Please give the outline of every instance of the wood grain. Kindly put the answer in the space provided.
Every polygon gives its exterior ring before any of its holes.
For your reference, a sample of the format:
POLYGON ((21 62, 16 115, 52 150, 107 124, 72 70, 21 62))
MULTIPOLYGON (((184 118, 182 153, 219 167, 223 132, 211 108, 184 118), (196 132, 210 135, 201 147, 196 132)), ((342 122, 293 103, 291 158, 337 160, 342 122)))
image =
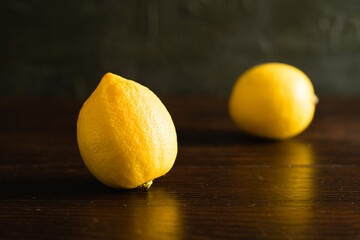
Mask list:
POLYGON ((173 118, 178 131, 179 151, 175 166, 167 175, 156 180, 148 192, 115 190, 104 186, 92 177, 82 162, 76 144, 76 118, 81 105, 80 101, 41 99, 36 100, 1 98, 0 105, 0 239, 355 239, 360 239, 360 99, 325 98, 320 101, 314 121, 304 133, 293 139, 279 142, 253 138, 237 131, 228 117, 226 99, 198 97, 194 98, 167 98, 163 99, 173 118))

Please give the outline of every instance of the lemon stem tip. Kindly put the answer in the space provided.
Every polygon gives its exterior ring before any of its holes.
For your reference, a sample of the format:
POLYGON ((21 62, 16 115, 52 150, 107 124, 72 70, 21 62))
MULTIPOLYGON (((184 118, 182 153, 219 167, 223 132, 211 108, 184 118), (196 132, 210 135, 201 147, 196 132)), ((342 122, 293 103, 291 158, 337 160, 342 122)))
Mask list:
POLYGON ((153 182, 152 180, 149 181, 139 186, 138 188, 144 190, 148 190, 151 186, 153 182))
POLYGON ((313 101, 315 105, 319 102, 319 98, 315 95, 314 94, 313 101))

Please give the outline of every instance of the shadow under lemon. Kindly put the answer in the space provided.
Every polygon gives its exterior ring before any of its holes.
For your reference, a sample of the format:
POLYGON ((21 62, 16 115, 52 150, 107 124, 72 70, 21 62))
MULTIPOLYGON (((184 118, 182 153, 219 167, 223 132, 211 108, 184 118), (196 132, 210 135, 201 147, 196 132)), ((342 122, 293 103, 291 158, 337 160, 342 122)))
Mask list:
POLYGON ((84 238, 98 236, 103 239, 179 239, 183 239, 183 220, 180 214, 178 201, 176 196, 161 188, 152 188, 147 192, 122 192, 116 197, 109 200, 103 200, 91 202, 82 208, 80 212, 69 217, 72 223, 80 229, 81 233, 77 232, 77 234, 82 234, 84 238))
POLYGON ((316 156, 313 147, 309 144, 292 139, 287 141, 279 142, 274 146, 274 150, 279 158, 275 160, 279 167, 277 173, 271 181, 274 193, 272 197, 273 201, 273 205, 271 211, 273 216, 278 220, 281 226, 276 226, 288 237, 298 237, 308 232, 312 232, 316 231, 314 224, 312 223, 313 213, 313 204, 315 197, 315 188, 316 170, 313 166, 316 160, 316 156))

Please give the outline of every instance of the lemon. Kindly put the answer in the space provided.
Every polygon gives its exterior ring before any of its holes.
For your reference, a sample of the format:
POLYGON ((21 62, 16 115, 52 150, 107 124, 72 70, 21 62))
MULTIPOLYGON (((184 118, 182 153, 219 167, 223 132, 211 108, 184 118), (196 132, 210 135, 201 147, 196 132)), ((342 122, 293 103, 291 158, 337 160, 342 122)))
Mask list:
POLYGON ((81 156, 85 164, 92 174, 105 185, 116 188, 135 188, 141 186, 148 188, 154 179, 166 174, 173 166, 177 153, 177 135, 172 119, 166 108, 156 95, 147 88, 133 81, 125 79, 112 73, 106 73, 95 90, 82 106, 77 120, 77 140, 81 156))
POLYGON ((234 86, 229 101, 229 112, 232 119, 241 130, 250 134, 261 137, 275 139, 286 139, 294 136, 304 131, 311 122, 313 118, 316 104, 318 100, 316 96, 311 82, 307 76, 300 70, 292 66, 281 63, 267 63, 253 67, 240 76, 234 86))

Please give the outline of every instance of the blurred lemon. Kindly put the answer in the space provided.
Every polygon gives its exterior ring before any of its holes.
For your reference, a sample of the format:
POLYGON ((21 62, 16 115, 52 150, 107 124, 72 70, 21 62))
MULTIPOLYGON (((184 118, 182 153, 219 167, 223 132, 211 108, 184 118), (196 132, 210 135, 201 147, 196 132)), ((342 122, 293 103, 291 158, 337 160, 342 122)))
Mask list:
POLYGON ((307 76, 300 70, 290 65, 279 63, 266 63, 252 68, 239 77, 232 91, 229 102, 229 112, 231 117, 237 126, 243 131, 256 136, 274 139, 286 139, 294 136, 306 129, 313 119, 316 104, 318 100, 316 96, 311 82, 307 76))
POLYGON ((82 158, 90 172, 103 183, 108 186, 116 188, 134 188, 141 185, 148 188, 151 184, 152 180, 165 174, 172 168, 177 154, 177 137, 175 127, 168 111, 156 95, 147 88, 133 81, 125 79, 112 73, 106 73, 99 85, 83 105, 78 116, 77 129, 77 136, 78 144, 82 158))

